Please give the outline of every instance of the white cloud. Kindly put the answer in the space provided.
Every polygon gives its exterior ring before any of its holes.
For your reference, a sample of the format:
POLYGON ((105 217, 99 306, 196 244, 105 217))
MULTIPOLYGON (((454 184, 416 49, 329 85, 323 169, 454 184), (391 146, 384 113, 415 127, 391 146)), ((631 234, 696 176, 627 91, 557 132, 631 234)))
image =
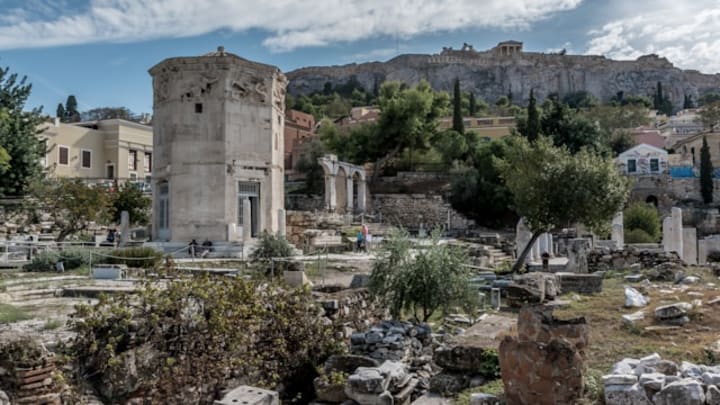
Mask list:
POLYGON ((634 7, 623 10, 624 14, 632 17, 619 18, 606 24, 600 29, 589 31, 590 38, 586 54, 601 54, 616 59, 634 59, 642 55, 654 53, 667 58, 678 67, 689 69, 695 69, 708 73, 720 72, 720 0, 696 0, 692 2, 659 0, 651 2, 632 3, 634 7))
POLYGON ((317 0, 310 2, 295 0, 254 1, 248 0, 92 0, 78 11, 54 7, 55 0, 30 0, 28 8, 21 10, 13 10, 0 20, 0 49, 43 47, 100 42, 126 42, 149 39, 193 36, 224 29, 237 32, 257 28, 269 33, 262 43, 273 51, 286 51, 307 46, 323 46, 340 42, 348 42, 386 35, 407 38, 421 34, 475 28, 528 28, 534 22, 548 17, 554 13, 575 8, 583 0, 491 0, 480 2, 472 0, 317 0))

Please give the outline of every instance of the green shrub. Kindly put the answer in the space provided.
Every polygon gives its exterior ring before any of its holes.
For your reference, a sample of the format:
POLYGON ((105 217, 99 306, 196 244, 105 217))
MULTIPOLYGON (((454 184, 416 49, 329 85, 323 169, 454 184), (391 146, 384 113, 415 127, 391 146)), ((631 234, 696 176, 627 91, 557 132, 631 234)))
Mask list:
POLYGON ((709 252, 707 256, 707 261, 710 262, 720 262, 720 251, 716 250, 709 252))
POLYGON ((657 209, 653 205, 644 203, 634 203, 624 211, 624 217, 625 239, 627 243, 653 243, 658 241, 661 235, 660 220, 657 209), (633 230, 641 230, 651 239, 647 242, 629 242, 628 237, 633 230))
MULTIPOLYGON (((62 261, 65 271, 70 271, 90 263, 92 250, 88 249, 72 248, 60 251, 51 251, 39 253, 32 258, 31 262, 23 266, 23 270, 31 272, 47 272, 56 270, 55 266, 58 261, 62 261)), ((97 262, 98 256, 94 255, 93 261, 97 262)))
POLYGON ((264 231, 260 236, 257 248, 251 253, 250 258, 251 262, 255 264, 259 269, 267 274, 281 275, 285 269, 294 269, 296 265, 288 261, 275 261, 271 266, 270 259, 275 258, 287 258, 293 256, 293 248, 285 238, 281 236, 272 234, 264 231))
POLYGON ((153 268, 159 264, 163 258, 163 254, 150 247, 133 247, 127 248, 113 250, 109 255, 114 257, 103 258, 102 261, 111 264, 123 264, 129 267, 140 268, 153 268))
POLYGON ((642 243, 652 243, 656 242, 656 239, 652 238, 648 233, 641 229, 633 229, 625 232, 624 242, 629 244, 642 243))

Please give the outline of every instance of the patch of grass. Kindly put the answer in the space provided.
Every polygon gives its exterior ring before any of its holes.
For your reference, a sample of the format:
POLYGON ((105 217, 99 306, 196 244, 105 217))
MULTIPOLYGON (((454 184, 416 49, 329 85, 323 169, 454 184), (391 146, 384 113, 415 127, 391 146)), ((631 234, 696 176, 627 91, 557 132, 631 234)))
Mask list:
POLYGON ((25 311, 21 309, 11 305, 7 304, 0 304, 0 324, 7 324, 29 319, 32 317, 25 311))
MULTIPOLYGON (((609 371, 612 365, 626 357, 639 358, 656 352, 664 358, 678 363, 684 360, 694 362, 707 363, 706 347, 716 341, 720 331, 720 311, 706 305, 698 308, 690 323, 677 329, 657 331, 647 331, 645 327, 657 324, 654 320, 654 309, 661 305, 683 301, 690 302, 697 297, 687 295, 691 290, 704 294, 700 298, 705 302, 720 295, 720 290, 707 288, 701 283, 689 287, 684 291, 669 282, 652 283, 658 287, 647 287, 643 293, 651 298, 650 304, 642 309, 645 313, 645 319, 632 327, 624 326, 620 316, 641 310, 637 308, 624 309, 624 286, 626 282, 620 278, 605 278, 602 293, 582 296, 582 300, 574 301, 567 295, 561 298, 571 301, 568 307, 556 309, 554 315, 560 318, 586 317, 590 333, 589 345, 586 351, 586 367, 605 373, 609 371), (671 294, 661 290, 672 290, 671 294)), ((710 279, 707 270, 693 269, 692 273, 710 279)))
POLYGON ((42 330, 44 331, 49 330, 53 330, 57 329, 62 326, 62 322, 56 319, 47 319, 45 323, 43 325, 41 329, 42 330))
POLYGON ((497 396, 499 398, 503 396, 504 392, 504 387, 503 383, 501 379, 497 379, 489 382, 485 384, 480 386, 467 389, 459 393, 454 403, 456 405, 469 405, 472 394, 477 393, 484 393, 497 396))

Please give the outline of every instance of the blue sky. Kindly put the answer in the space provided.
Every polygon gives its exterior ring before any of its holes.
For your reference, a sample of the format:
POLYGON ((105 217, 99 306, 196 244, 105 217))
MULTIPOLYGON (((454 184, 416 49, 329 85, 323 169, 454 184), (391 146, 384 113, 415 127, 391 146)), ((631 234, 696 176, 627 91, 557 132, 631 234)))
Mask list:
POLYGON ((720 72, 720 0, 695 0, 691 3, 674 0, 444 0, 275 0, 268 2, 236 0, 0 0, 0 65, 27 76, 34 86, 29 106, 43 105, 45 112, 53 114, 57 105, 70 94, 76 95, 82 110, 103 106, 126 106, 138 113, 152 111, 152 88, 147 69, 167 57, 201 55, 223 44, 228 51, 250 59, 276 65, 285 71, 305 66, 340 64, 389 59, 399 53, 437 53, 444 46, 461 47, 463 42, 471 43, 478 49, 486 49, 505 39, 523 40, 528 51, 554 51, 565 47, 570 53, 600 54, 619 59, 633 59, 643 54, 656 53, 666 57, 677 66, 712 73, 720 72))

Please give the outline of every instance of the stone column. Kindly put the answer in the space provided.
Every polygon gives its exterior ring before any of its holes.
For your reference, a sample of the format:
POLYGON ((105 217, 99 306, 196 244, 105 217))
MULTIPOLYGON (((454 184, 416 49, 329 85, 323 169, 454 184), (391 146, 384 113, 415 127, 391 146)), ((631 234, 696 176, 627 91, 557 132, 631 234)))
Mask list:
POLYGON ((697 265, 698 263, 697 229, 693 227, 687 227, 682 229, 682 235, 683 251, 682 258, 685 263, 691 265, 697 265))
POLYGON ((698 264, 703 265, 707 264, 707 258, 708 250, 707 246, 708 242, 705 240, 699 240, 698 243, 698 264))
MULTIPOLYGON (((518 222, 516 226, 516 236, 515 240, 516 246, 516 257, 519 257, 522 253, 526 246, 529 242, 532 235, 526 225, 522 217, 518 222)), ((531 261, 532 252, 530 252, 526 258, 526 263, 531 261)))
POLYGON ((539 238, 535 240, 535 242, 532 247, 531 252, 532 259, 530 261, 535 262, 539 261, 540 257, 540 248, 539 241, 538 243, 539 238))
POLYGON ((662 222, 663 236, 663 248, 666 253, 673 251, 674 247, 673 248, 672 233, 672 217, 665 217, 662 222))
POLYGON ((548 252, 547 241, 547 233, 542 233, 538 239, 538 247, 540 255, 544 253, 548 252))
POLYGON ((325 175, 325 203, 327 211, 334 212, 336 209, 336 192, 335 175, 325 175))
POLYGON ((551 233, 547 233, 546 236, 547 239, 548 253, 551 256, 549 257, 554 257, 554 246, 553 237, 551 233))
POLYGON ((249 241, 252 237, 252 227, 251 229, 252 217, 251 219, 252 213, 250 199, 244 197, 242 206, 243 212, 243 220, 242 229, 243 241, 245 242, 249 241))
POLYGON ((682 210, 677 207, 673 207, 671 211, 672 215, 672 240, 674 249, 673 250, 677 252, 681 260, 683 259, 684 250, 683 249, 683 237, 682 214, 682 210))
POLYGON ((286 216, 285 209, 280 208, 282 209, 278 209, 277 215, 278 231, 277 231, 279 236, 284 237, 286 236, 286 216))
POLYGON ((366 209, 366 181, 362 179, 358 179, 358 210, 360 213, 364 213, 366 209))
POLYGON ((346 213, 351 215, 354 213, 353 204, 354 194, 353 179, 351 175, 348 175, 346 181, 346 194, 347 198, 346 207, 346 213))
POLYGON ((623 214, 622 210, 615 215, 612 221, 612 225, 611 240, 614 242, 617 249, 624 249, 624 233, 623 214))
POLYGON ((120 238, 118 247, 124 247, 129 239, 129 215, 128 211, 121 211, 120 238))

